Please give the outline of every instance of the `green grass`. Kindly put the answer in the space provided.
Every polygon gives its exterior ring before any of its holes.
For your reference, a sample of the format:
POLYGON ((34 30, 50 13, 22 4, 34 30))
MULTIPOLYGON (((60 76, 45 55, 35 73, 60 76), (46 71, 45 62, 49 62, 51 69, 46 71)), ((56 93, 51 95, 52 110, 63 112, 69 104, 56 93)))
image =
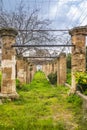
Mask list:
POLYGON ((68 97, 68 88, 67 88, 63 86, 58 86, 53 87, 46 78, 43 72, 37 72, 34 77, 33 81, 29 84, 24 86, 24 87, 27 86, 26 89, 22 89, 18 90, 20 97, 19 99, 12 102, 11 102, 8 100, 4 101, 3 105, 0 105, 0 130, 70 130, 85 130, 81 123, 82 116, 81 109, 81 103, 80 99, 76 96, 72 97, 68 97))

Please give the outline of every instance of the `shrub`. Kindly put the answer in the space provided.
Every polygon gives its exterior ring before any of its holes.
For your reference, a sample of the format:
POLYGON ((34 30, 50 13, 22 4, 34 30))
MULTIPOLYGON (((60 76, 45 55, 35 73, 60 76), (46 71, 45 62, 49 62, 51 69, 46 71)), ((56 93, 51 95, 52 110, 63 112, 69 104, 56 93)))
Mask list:
POLYGON ((76 72, 75 74, 77 86, 77 90, 82 91, 80 92, 84 92, 87 88, 87 73, 85 72, 76 72))
POLYGON ((50 73, 48 76, 49 80, 51 84, 56 84, 57 82, 57 72, 55 73, 50 73))
POLYGON ((28 84, 23 84, 21 88, 22 91, 29 91, 30 89, 30 85, 28 84))
POLYGON ((67 102, 70 103, 71 103, 75 106, 81 106, 82 105, 82 101, 81 98, 74 94, 71 95, 67 97, 67 102))
POLYGON ((71 73, 67 73, 67 78, 66 82, 71 85, 71 73))
POLYGON ((20 79, 16 79, 16 87, 17 89, 21 89, 21 84, 19 80, 20 79))

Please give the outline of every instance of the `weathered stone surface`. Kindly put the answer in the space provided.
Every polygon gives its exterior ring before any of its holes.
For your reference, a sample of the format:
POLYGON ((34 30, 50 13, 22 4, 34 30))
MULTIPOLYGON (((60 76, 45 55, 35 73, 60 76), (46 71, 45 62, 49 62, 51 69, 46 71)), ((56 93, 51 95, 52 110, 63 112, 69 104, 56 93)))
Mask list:
POLYGON ((58 72, 57 71, 57 62, 58 61, 54 62, 54 73, 58 72))
POLYGON ((61 53, 59 57, 58 56, 57 67, 57 85, 63 85, 66 81, 66 54, 65 53, 61 53))
POLYGON ((36 71, 36 66, 33 64, 31 64, 30 67, 30 83, 33 79, 34 75, 36 71))
POLYGON ((9 94, 14 95, 15 95, 15 97, 18 95, 16 91, 15 75, 16 74, 15 69, 16 62, 15 55, 16 51, 15 53, 15 48, 10 47, 14 44, 15 44, 15 40, 17 33, 17 31, 11 28, 2 28, 4 29, 0 29, 0 33, 2 46, 2 59, 1 63, 2 75, 1 92, 0 96, 3 97, 4 97, 4 95, 10 96, 9 95, 9 94))
POLYGON ((24 57, 19 57, 21 58, 17 58, 17 79, 19 79, 22 84, 25 83, 27 83, 27 71, 28 65, 27 61, 22 58, 24 57))
POLYGON ((74 45, 76 46, 72 48, 72 58, 71 62, 72 66, 72 89, 71 90, 73 94, 76 90, 76 85, 75 76, 75 72, 84 72, 86 69, 86 49, 85 44, 86 40, 85 36, 87 33, 87 28, 83 27, 79 27, 75 28, 74 27, 71 31, 70 29, 70 34, 72 37, 71 38, 73 46, 74 45))

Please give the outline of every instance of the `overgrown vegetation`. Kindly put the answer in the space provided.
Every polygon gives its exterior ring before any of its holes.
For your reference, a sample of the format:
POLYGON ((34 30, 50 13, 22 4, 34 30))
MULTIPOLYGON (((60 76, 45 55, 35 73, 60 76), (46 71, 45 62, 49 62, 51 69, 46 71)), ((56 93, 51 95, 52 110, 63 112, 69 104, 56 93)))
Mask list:
POLYGON ((71 53, 67 54, 67 78, 66 82, 71 85, 71 53))
POLYGON ((51 84, 56 84, 57 82, 57 72, 55 73, 50 73, 48 76, 49 80, 51 84))
POLYGON ((77 87, 78 90, 83 93, 83 92, 87 91, 87 73, 85 72, 76 72, 75 75, 76 79, 77 87))
POLYGON ((67 69, 67 77, 66 84, 67 82, 70 86, 71 84, 71 69, 67 69))
POLYGON ((82 118, 82 114, 81 101, 75 95, 71 97, 71 95, 69 98, 67 94, 69 89, 63 86, 54 87, 50 85, 49 81, 48 81, 43 73, 39 71, 39 72, 36 73, 34 78, 32 82, 27 86, 25 85, 28 89, 25 93, 25 90, 21 89, 18 89, 18 94, 19 92, 20 97, 19 99, 12 102, 9 101, 11 100, 6 100, 3 105, 0 106, 0 130, 70 130, 86 130, 86 125, 82 126, 84 125, 81 123, 82 118))

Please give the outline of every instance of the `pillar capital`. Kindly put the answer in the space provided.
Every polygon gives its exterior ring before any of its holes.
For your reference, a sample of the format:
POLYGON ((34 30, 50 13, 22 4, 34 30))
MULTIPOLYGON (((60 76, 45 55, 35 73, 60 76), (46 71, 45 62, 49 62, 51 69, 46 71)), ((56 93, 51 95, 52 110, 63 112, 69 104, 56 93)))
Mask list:
POLYGON ((87 26, 79 26, 81 27, 76 27, 70 30, 69 33, 71 36, 76 35, 87 35, 87 26))
POLYGON ((12 28, 1 28, 0 31, 0 37, 9 36, 16 37, 16 36, 18 33, 16 29, 12 28))

